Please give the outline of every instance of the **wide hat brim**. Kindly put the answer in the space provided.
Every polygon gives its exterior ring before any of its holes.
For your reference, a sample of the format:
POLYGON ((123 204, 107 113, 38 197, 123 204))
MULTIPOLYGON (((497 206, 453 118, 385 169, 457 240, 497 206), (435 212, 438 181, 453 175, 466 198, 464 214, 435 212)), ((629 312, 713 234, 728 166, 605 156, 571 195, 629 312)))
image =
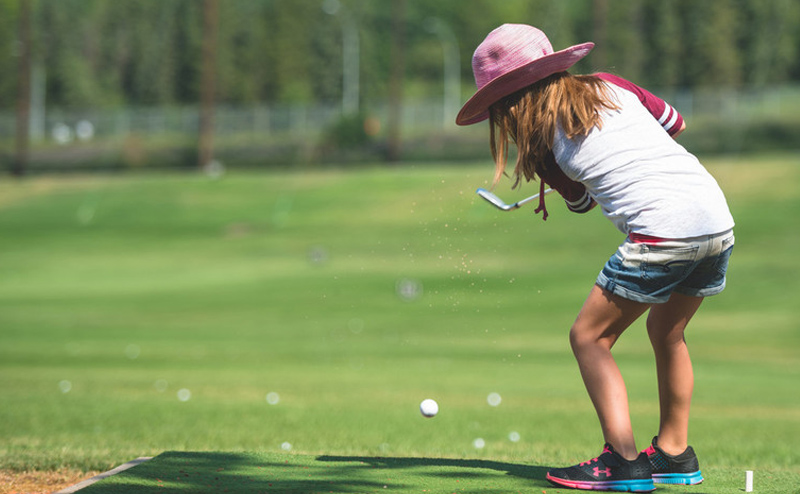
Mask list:
POLYGON ((495 78, 480 88, 476 92, 464 105, 459 112, 456 119, 457 125, 465 126, 477 123, 489 118, 489 107, 501 99, 521 89, 553 74, 567 70, 584 57, 595 47, 594 43, 587 42, 564 49, 536 59, 495 78))

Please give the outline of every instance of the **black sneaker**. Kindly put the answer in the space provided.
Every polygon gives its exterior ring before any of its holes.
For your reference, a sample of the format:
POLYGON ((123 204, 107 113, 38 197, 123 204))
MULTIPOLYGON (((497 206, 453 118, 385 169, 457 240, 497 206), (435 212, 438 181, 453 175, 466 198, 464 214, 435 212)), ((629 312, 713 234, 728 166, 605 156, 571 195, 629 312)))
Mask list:
POLYGON ((654 437, 650 446, 642 452, 647 455, 652 468, 652 475, 654 483, 668 484, 695 485, 700 483, 704 480, 701 474, 697 457, 691 445, 682 453, 676 456, 669 455, 660 448, 657 444, 657 437, 654 437))
POLYGON ((610 444, 606 444, 600 456, 572 467, 551 469, 546 477, 553 485, 577 489, 632 492, 652 492, 655 488, 651 474, 651 466, 647 456, 643 451, 634 461, 627 460, 614 451, 610 444))

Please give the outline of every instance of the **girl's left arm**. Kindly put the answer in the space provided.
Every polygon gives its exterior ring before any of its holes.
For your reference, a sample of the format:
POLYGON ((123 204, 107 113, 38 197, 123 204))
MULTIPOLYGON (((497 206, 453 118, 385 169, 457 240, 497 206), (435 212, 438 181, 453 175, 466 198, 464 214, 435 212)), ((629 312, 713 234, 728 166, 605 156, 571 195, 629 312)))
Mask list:
POLYGON ((540 180, 542 180, 548 185, 557 191, 564 199, 567 206, 570 211, 578 213, 586 213, 596 206, 594 199, 590 196, 584 185, 567 177, 558 165, 552 153, 549 153, 546 162, 546 166, 538 172, 540 180))

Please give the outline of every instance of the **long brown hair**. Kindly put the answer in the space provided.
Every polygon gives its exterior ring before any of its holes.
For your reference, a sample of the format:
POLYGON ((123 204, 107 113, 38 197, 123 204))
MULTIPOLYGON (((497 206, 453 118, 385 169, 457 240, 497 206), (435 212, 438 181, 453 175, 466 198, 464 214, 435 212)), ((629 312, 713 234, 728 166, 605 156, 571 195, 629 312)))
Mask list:
POLYGON ((606 86, 599 77, 591 75, 573 75, 566 72, 558 72, 502 99, 490 107, 490 144, 496 167, 493 185, 497 184, 505 172, 508 157, 509 139, 516 144, 518 152, 514 175, 514 188, 518 185, 522 177, 529 181, 533 180, 538 172, 546 168, 548 162, 553 162, 552 149, 556 129, 559 124, 569 139, 582 135, 587 135, 593 127, 602 127, 601 110, 619 108, 608 95, 606 86))

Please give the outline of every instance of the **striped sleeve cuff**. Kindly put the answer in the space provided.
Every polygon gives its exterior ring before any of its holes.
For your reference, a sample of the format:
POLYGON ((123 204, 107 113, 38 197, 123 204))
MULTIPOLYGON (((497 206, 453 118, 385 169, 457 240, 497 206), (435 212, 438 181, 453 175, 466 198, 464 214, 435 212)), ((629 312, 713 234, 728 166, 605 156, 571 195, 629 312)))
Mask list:
POLYGON ((677 132, 681 128, 682 118, 677 110, 669 104, 664 103, 665 108, 662 114, 658 119, 659 124, 671 135, 677 132))
POLYGON ((587 191, 583 196, 579 199, 574 201, 570 201, 565 199, 566 204, 569 210, 576 213, 585 213, 592 209, 592 198, 587 191))

